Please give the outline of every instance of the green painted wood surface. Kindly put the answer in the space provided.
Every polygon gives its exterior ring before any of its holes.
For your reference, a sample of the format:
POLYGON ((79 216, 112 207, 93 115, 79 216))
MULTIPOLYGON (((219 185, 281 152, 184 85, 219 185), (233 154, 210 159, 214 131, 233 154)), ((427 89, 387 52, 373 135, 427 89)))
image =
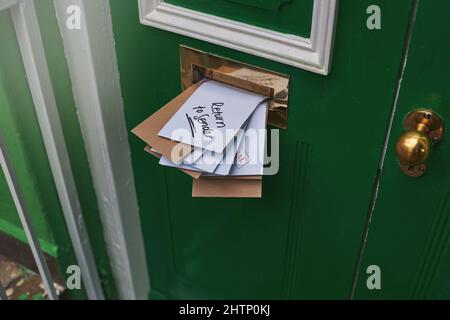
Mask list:
POLYGON ((284 4, 284 3, 291 2, 291 0, 266 0, 262 1, 246 0, 226 0, 229 2, 233 2, 246 5, 255 8, 259 8, 275 12, 279 10, 280 6, 284 4))
POLYGON ((161 167, 154 158, 143 151, 144 143, 130 133, 129 138, 145 244, 155 298, 327 298, 344 299, 350 295, 353 272, 361 241, 373 183, 391 106, 411 4, 410 0, 400 1, 379 0, 374 2, 383 6, 383 30, 374 32, 366 28, 366 9, 374 0, 340 1, 333 68, 330 76, 324 77, 285 65, 139 24, 137 3, 119 0, 110 0, 128 129, 132 128, 180 92, 178 45, 182 44, 290 75, 292 79, 290 97, 289 128, 280 133, 281 162, 279 175, 263 178, 263 199, 191 199, 191 179, 183 173, 161 167))
MULTIPOLYGON (((44 145, 34 109, 33 103, 13 26, 8 11, 0 13, 0 35, 2 43, 9 44, 3 47, 0 59, 0 129, 5 142, 10 159, 16 174, 21 191, 35 230, 39 238, 43 250, 56 257, 63 277, 67 276, 65 272, 68 265, 77 264, 75 259, 58 198, 44 145)), ((26 238, 15 211, 0 211, 0 222, 4 232, 26 243, 26 238)), ((69 296, 75 298, 85 298, 84 290, 74 290, 69 292, 69 296)), ((10 194, 1 193, 1 198, 10 201, 10 194)), ((6 206, 10 209, 15 209, 14 205, 10 203, 6 206)), ((2 191, 6 191, 3 186, 2 191)))
POLYGON ((416 179, 405 176, 399 169, 395 153, 395 141, 401 135, 404 117, 415 108, 424 107, 433 109, 443 117, 448 128, 450 124, 450 64, 448 60, 450 56, 450 30, 447 17, 450 9, 450 3, 445 0, 426 1, 422 0, 419 6, 407 65, 403 81, 384 168, 376 207, 360 274, 356 298, 367 299, 450 299, 450 142, 448 129, 446 139, 433 150, 426 175, 416 179), (366 286, 366 270, 369 265, 379 265, 381 269, 381 290, 368 290, 366 286))
MULTIPOLYGON (((48 214, 40 198, 34 170, 42 171, 48 169, 40 159, 42 152, 42 141, 37 137, 32 136, 39 130, 36 122, 31 95, 29 91, 12 21, 8 12, 0 12, 0 42, 9 44, 2 47, 2 53, 0 57, 0 128, 5 138, 10 156, 13 161, 15 170, 21 182, 21 188, 28 206, 37 233, 47 249, 55 246, 54 239, 47 222, 48 214), (29 158, 29 154, 35 154, 34 158, 29 158)), ((1 209, 0 216, 0 229, 6 233, 20 235, 21 224, 4 177, 1 171, 0 178, 0 188, 1 192, 0 205, 1 209)), ((47 253, 55 254, 56 248, 47 253)), ((20 238, 24 239, 23 231, 20 238)))
POLYGON ((297 35, 309 38, 311 29, 313 0, 267 0, 261 1, 243 0, 167 0, 165 2, 198 11, 242 22, 276 31, 297 35))
MULTIPOLYGON (((58 260, 63 276, 68 265, 77 264, 75 259, 47 158, 36 116, 12 22, 8 12, 0 12, 0 41, 9 45, 2 47, 0 58, 0 129, 6 138, 6 142, 19 178, 20 184, 44 250, 55 256, 58 260)), ((109 298, 117 298, 117 294, 107 252, 94 189, 74 103, 70 79, 52 0, 42 0, 35 3, 45 51, 61 122, 83 214, 105 294, 109 298)), ((0 230, 22 241, 26 241, 7 188, 4 182, 4 177, 0 175, 0 230)), ((69 294, 74 298, 85 298, 84 291, 74 290, 69 294)))

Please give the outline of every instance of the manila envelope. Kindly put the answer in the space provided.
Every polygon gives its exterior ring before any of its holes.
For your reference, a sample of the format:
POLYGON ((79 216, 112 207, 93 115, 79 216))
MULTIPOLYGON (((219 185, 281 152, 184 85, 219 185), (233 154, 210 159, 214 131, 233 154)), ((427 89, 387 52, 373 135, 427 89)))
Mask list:
POLYGON ((262 179, 233 179, 219 178, 221 179, 201 177, 201 179, 193 180, 192 191, 192 197, 202 197, 225 198, 262 198, 262 179))
MULTIPOLYGON (((192 152, 192 146, 180 143, 164 138, 158 136, 159 132, 162 128, 201 84, 202 81, 191 86, 132 130, 133 133, 149 145, 145 149, 145 151, 159 158, 161 155, 150 150, 152 146, 166 157, 170 159, 174 162, 179 162, 192 152), (172 157, 172 151, 178 146, 180 152, 172 157)), ((262 176, 220 177, 207 177, 199 179, 202 173, 188 170, 180 170, 194 178, 193 182, 192 197, 217 197, 240 198, 261 198, 262 194, 262 176)))
POLYGON ((163 127, 204 81, 201 81, 188 88, 175 98, 145 120, 133 129, 131 131, 137 136, 173 162, 176 163, 180 162, 192 152, 192 146, 174 141, 158 136, 159 132, 163 127))

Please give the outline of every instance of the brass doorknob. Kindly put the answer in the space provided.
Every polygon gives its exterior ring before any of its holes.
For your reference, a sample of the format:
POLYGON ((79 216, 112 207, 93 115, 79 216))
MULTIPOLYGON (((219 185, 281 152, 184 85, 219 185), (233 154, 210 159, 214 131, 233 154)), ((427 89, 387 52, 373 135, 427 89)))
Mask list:
POLYGON ((404 122, 404 128, 405 132, 401 135, 397 141, 396 148, 396 153, 399 160, 402 171, 409 176, 416 177, 422 176, 426 170, 426 161, 429 157, 432 150, 432 146, 441 141, 444 135, 444 124, 442 120, 436 113, 431 110, 425 109, 420 109, 409 113, 404 122))

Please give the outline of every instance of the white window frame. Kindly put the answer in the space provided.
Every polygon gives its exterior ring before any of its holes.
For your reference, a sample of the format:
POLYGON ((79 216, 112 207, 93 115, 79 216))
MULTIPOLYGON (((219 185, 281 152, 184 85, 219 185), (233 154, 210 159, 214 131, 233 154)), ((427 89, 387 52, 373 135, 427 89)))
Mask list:
POLYGON ((329 75, 331 64, 333 42, 337 12, 337 0, 314 0, 314 4, 310 38, 287 34, 204 13, 167 3, 163 0, 139 0, 139 8, 140 20, 143 25, 150 26, 220 45, 244 52, 290 65, 323 75, 329 75))

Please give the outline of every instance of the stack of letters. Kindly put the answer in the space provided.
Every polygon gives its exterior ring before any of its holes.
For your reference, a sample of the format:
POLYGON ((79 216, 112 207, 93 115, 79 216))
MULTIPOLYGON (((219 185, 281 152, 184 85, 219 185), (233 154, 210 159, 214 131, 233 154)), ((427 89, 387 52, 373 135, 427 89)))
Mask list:
POLYGON ((262 197, 262 179, 266 140, 266 125, 268 97, 233 86, 212 80, 203 80, 189 88, 136 127, 131 131, 148 144, 144 149, 149 153, 159 158, 159 164, 168 167, 176 168, 191 176, 193 180, 192 196, 197 197, 262 197))

